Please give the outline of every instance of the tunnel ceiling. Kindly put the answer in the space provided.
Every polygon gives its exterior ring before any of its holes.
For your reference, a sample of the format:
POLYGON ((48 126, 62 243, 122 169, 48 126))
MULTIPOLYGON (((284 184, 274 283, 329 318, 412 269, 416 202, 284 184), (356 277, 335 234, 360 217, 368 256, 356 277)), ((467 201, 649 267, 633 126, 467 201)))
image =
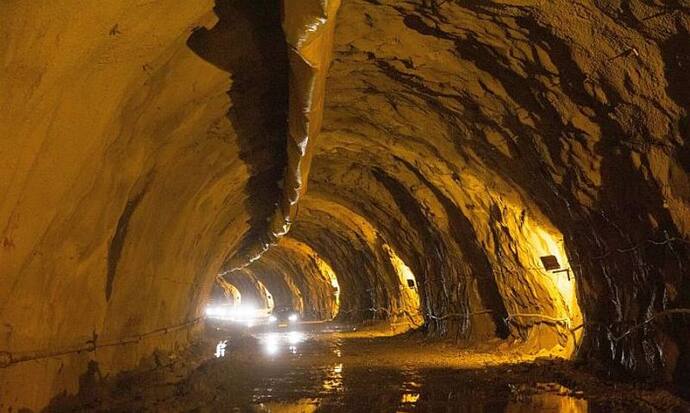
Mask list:
MULTIPOLYGON (((12 355, 143 334, 163 327, 195 324, 218 273, 242 291, 260 280, 277 300, 317 318, 405 320, 429 333, 479 343, 500 338, 533 350, 560 348, 563 355, 573 354, 618 370, 680 382, 690 379, 690 328, 680 309, 690 307, 690 148, 690 2, 683 0, 528 1, 344 0, 328 2, 326 11, 317 2, 279 1, 107 2, 92 8, 67 0, 52 4, 9 2, 0 5, 0 89, 0 224, 0 362, 10 365, 0 371, 0 399, 40 406, 61 388, 73 391, 92 357, 83 353, 66 362, 9 364, 12 355), (334 311, 333 290, 324 275, 330 270, 339 278, 339 311, 334 311), (546 272, 539 257, 553 255, 567 272, 546 272), (41 376, 45 386, 27 396, 21 388, 28 378, 41 376), (408 272, 415 275, 414 293, 403 279, 408 272)), ((188 340, 187 332, 141 340, 127 352, 105 349, 96 356, 103 373, 134 367, 144 354, 188 340)))
POLYGON ((682 318, 659 319, 656 327, 619 340, 632 326, 668 309, 688 306, 687 258, 689 213, 688 90, 689 5, 648 2, 491 2, 475 5, 458 2, 352 1, 344 2, 338 14, 333 61, 328 78, 323 130, 318 141, 306 196, 301 203, 299 217, 288 236, 309 245, 332 265, 338 275, 358 287, 351 293, 343 281, 343 308, 366 313, 368 308, 394 315, 404 308, 383 245, 391 246, 418 277, 427 329, 470 338, 515 337, 544 346, 565 340, 571 329, 587 331, 579 354, 618 365, 637 374, 681 375, 678 365, 687 362, 687 339, 682 318), (572 272, 556 275, 543 272, 538 257, 553 254, 572 272), (587 323, 582 328, 575 288, 587 323))

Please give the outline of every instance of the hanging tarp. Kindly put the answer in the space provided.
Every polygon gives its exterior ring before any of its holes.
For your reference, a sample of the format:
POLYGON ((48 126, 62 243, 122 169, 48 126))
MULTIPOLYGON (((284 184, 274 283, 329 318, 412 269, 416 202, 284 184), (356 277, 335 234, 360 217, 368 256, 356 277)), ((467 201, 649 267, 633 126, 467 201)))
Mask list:
POLYGON ((282 25, 288 47, 290 71, 289 82, 289 103, 287 147, 287 163, 281 200, 271 219, 267 232, 260 242, 253 246, 245 256, 235 258, 230 271, 244 267, 261 256, 270 246, 287 233, 296 216, 298 203, 306 191, 314 145, 322 126, 327 70, 331 61, 336 14, 341 0, 283 0, 282 25))

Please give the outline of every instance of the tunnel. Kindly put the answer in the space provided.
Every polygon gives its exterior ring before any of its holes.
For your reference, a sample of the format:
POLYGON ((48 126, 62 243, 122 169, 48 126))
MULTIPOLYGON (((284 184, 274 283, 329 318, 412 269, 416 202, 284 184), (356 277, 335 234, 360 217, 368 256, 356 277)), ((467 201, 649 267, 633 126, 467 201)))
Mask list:
POLYGON ((208 0, 34 1, 4 0, 0 10, 0 412, 143 411, 157 412, 486 411, 495 412, 690 411, 690 2, 686 0, 208 0))

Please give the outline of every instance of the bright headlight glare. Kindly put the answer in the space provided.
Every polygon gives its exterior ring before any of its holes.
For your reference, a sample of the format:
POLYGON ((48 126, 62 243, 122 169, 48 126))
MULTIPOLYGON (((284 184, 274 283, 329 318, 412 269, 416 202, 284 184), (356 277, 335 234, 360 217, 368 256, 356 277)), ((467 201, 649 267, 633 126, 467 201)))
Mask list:
POLYGON ((291 314, 290 314, 288 318, 289 321, 294 322, 298 320, 298 318, 297 314, 293 314, 295 313, 291 314))
POLYGON ((294 345, 304 341, 305 337, 303 333, 295 331, 291 331, 288 335, 288 343, 292 345, 294 345))
POLYGON ((265 337, 264 344, 264 348, 266 352, 267 353, 271 355, 275 354, 278 352, 279 348, 279 338, 277 334, 273 333, 271 333, 265 337))
POLYGON ((232 318, 237 321, 246 322, 244 321, 254 320, 257 316, 257 309, 250 305, 243 305, 236 308, 232 313, 232 318))
POLYGON ((205 312, 207 316, 217 317, 222 315, 223 313, 222 309, 218 307, 210 306, 206 308, 205 312))
POLYGON ((272 323, 277 321, 277 317, 272 315, 270 315, 268 320, 272 323))

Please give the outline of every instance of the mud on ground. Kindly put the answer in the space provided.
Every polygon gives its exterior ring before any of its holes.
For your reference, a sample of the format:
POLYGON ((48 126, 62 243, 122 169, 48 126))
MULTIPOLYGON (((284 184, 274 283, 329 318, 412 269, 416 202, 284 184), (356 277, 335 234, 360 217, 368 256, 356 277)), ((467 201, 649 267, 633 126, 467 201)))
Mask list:
POLYGON ((690 411, 690 404, 672 393, 672 389, 661 389, 652 383, 625 383, 610 381, 593 374, 590 366, 562 360, 539 359, 530 363, 522 361, 517 351, 503 351, 497 342, 493 351, 460 349, 455 343, 426 341, 418 335, 403 335, 387 337, 342 326, 324 324, 283 330, 233 330, 209 328, 203 341, 178 356, 159 354, 136 372, 89 385, 77 396, 57 398, 50 411, 147 412, 299 412, 331 411, 354 412, 446 411, 471 412, 542 412, 546 411, 589 412, 625 412, 690 411), (225 357, 214 357, 217 343, 228 339, 225 357))

